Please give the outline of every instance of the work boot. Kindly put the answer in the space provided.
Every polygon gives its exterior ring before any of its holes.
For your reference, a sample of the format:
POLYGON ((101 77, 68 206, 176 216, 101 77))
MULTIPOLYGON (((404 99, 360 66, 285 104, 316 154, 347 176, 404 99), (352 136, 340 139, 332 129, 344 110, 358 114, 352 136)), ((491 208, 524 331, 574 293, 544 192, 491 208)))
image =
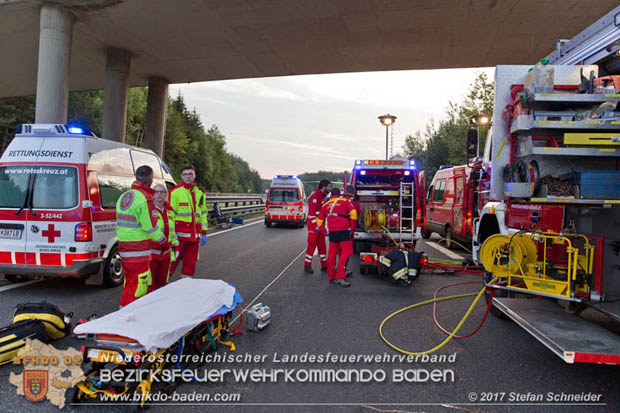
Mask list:
POLYGON ((312 268, 313 267, 305 266, 304 268, 304 272, 306 273, 313 274, 314 272, 312 268))
POLYGON ((339 279, 331 279, 330 282, 338 285, 342 287, 351 287, 351 284, 346 281, 343 279, 337 278, 339 279))
POLYGON ((348 270, 346 274, 346 278, 352 277, 354 275, 353 272, 354 271, 348 270))

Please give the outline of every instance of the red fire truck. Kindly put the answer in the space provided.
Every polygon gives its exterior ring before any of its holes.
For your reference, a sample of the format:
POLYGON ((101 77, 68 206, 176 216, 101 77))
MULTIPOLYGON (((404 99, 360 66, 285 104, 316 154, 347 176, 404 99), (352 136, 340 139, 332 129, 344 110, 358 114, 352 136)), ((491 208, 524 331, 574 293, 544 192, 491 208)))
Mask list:
POLYGON ((436 232, 446 239, 445 245, 449 248, 453 247, 453 238, 464 243, 471 243, 473 228, 473 218, 477 217, 477 193, 475 189, 477 181, 478 165, 464 165, 455 167, 447 166, 442 166, 435 174, 427 192, 422 233, 422 238, 429 239, 432 232, 436 232))
POLYGON ((384 245, 391 244, 395 241, 413 246, 419 237, 417 230, 422 223, 422 191, 420 191, 418 172, 414 161, 409 159, 394 156, 391 160, 356 160, 351 176, 351 185, 355 188, 354 200, 360 203, 361 213, 358 219, 358 227, 354 233, 354 243, 357 251, 374 245, 384 245))

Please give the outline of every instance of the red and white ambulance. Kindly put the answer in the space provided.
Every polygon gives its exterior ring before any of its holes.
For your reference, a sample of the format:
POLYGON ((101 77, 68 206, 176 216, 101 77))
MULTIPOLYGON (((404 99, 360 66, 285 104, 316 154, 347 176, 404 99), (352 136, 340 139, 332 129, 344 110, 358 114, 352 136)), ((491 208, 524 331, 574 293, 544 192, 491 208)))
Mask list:
POLYGON ((303 184, 300 178, 295 175, 276 175, 272 181, 269 188, 265 205, 265 225, 269 227, 274 223, 294 224, 301 228, 305 225, 307 214, 307 204, 303 205, 306 198, 303 184))
POLYGON ((99 273, 105 286, 111 287, 123 284, 123 273, 117 247, 115 205, 120 194, 130 188, 136 167, 147 164, 154 170, 154 184, 160 183, 172 186, 174 181, 168 168, 156 154, 149 150, 99 138, 81 128, 58 124, 26 124, 19 127, 15 137, 0 159, 0 271, 6 279, 13 282, 31 275, 50 277, 83 277, 99 273))

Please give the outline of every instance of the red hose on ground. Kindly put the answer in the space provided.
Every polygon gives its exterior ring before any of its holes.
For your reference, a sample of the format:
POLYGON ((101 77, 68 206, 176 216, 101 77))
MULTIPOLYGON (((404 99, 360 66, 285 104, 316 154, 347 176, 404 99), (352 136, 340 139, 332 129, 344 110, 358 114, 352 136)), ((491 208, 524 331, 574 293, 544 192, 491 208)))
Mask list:
MULTIPOLYGON (((456 335, 452 338, 461 339, 473 336, 474 334, 478 332, 484 323, 488 315, 490 308, 492 304, 492 299, 496 290, 494 288, 491 292, 491 296, 484 315, 480 323, 475 330, 470 333, 466 335, 456 335)), ((444 285, 436 290, 433 298, 436 299, 439 292, 444 289, 449 287, 466 284, 480 284, 480 281, 469 281, 465 282, 462 282, 444 285)), ((447 330, 440 325, 437 319, 436 314, 437 302, 433 302, 433 320, 436 326, 443 332, 447 335, 449 335, 453 332, 447 330)))
POLYGON ((243 312, 240 307, 237 307, 239 311, 239 315, 240 317, 238 325, 230 332, 231 336, 240 335, 244 334, 243 333, 243 332, 239 330, 241 329, 243 322, 243 312))

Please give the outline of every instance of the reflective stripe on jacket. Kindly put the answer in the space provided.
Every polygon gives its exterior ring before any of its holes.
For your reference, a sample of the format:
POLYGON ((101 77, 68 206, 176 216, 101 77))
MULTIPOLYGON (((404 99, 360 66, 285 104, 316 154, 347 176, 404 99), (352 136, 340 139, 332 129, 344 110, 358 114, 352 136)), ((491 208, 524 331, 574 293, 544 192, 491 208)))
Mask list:
POLYGON ((151 241, 155 242, 159 244, 165 244, 166 240, 161 229, 156 224, 156 217, 153 216, 154 212, 152 202, 152 189, 136 180, 132 185, 131 189, 122 194, 119 198, 116 205, 118 247, 120 256, 127 262, 149 261, 150 257, 151 241))
POLYGON ((326 231, 338 231, 350 229, 355 229, 357 222, 357 213, 349 198, 338 197, 331 199, 324 204, 321 209, 317 219, 317 226, 321 227, 326 220, 326 231))
POLYGON ((169 202, 175 213, 175 228, 176 235, 179 241, 199 241, 202 234, 206 234, 208 228, 207 217, 206 194, 194 183, 191 185, 181 184, 176 186, 170 191, 169 202))
POLYGON ((165 203, 163 212, 158 207, 154 207, 154 210, 157 215, 157 226, 163 230, 163 233, 167 240, 167 242, 163 245, 153 242, 151 248, 151 255, 156 257, 163 256, 167 256, 170 252, 170 248, 174 248, 180 245, 174 230, 175 222, 175 213, 168 203, 165 203))
POLYGON ((309 228, 315 229, 316 225, 316 218, 320 211, 326 197, 326 195, 321 190, 317 188, 313 193, 308 200, 308 215, 307 220, 309 228))

